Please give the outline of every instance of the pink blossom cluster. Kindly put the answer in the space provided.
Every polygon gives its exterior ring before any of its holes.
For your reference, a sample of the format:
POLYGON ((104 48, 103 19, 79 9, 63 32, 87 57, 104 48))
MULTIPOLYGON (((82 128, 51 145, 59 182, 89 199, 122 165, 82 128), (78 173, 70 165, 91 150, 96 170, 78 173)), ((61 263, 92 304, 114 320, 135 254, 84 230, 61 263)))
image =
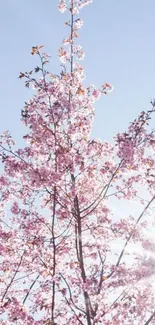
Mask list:
POLYGON ((118 144, 119 147, 118 156, 122 159, 127 163, 129 163, 129 164, 133 162, 134 156, 134 145, 132 139, 124 138, 125 139, 121 138, 121 140, 119 137, 118 144))
POLYGON ((59 0, 59 3, 58 8, 61 13, 64 13, 67 9, 68 8, 72 7, 73 12, 74 14, 78 14, 80 9, 81 9, 85 6, 90 4, 94 1, 92 0, 59 0))

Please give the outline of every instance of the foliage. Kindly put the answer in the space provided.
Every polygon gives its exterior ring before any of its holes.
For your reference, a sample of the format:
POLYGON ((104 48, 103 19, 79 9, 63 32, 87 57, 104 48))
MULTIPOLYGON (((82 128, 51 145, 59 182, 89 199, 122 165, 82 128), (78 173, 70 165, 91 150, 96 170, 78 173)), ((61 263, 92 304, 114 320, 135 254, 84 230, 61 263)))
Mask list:
POLYGON ((149 123, 155 110, 155 105, 152 101, 150 111, 140 113, 139 117, 132 122, 126 132, 116 135, 114 145, 90 137, 95 112, 94 105, 101 95, 106 95, 113 87, 105 82, 99 90, 92 85, 84 87, 83 82, 85 78, 84 70, 78 61, 84 58, 84 53, 80 45, 76 44, 79 31, 83 24, 78 12, 92 0, 60 0, 58 8, 62 12, 68 11, 70 18, 65 24, 69 29, 69 35, 64 41, 58 53, 61 62, 62 72, 58 75, 52 74, 46 68, 50 57, 42 51, 42 46, 34 46, 31 53, 39 58, 40 64, 32 71, 19 74, 19 79, 25 78, 25 87, 32 87, 35 93, 22 110, 22 121, 29 131, 24 137, 26 144, 24 148, 16 150, 15 144, 8 131, 3 132, 0 140, 1 158, 4 168, 0 181, 1 198, 0 207, 0 246, 1 262, 0 269, 1 305, 0 309, 3 325, 15 324, 20 325, 74 325, 112 325, 149 324, 154 318, 154 309, 155 297, 153 284, 155 263, 153 258, 155 250, 154 240, 148 230, 154 226, 153 205, 155 198, 154 184, 155 166, 155 143, 154 130, 150 130, 149 123), (124 201, 133 205, 133 214, 128 216, 128 211, 124 210, 124 217, 117 220, 114 214, 114 205, 122 212, 124 201), (134 213, 135 207, 137 203, 139 214, 134 213), (145 193, 147 201, 139 196, 145 193), (150 256, 145 255, 149 250, 150 256))

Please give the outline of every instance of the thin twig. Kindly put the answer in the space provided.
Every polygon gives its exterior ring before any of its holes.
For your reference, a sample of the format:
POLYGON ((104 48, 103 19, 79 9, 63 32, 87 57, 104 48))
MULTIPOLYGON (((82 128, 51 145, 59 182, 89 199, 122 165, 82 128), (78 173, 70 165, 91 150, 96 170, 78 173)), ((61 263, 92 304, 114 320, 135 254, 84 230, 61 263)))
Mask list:
POLYGON ((75 304, 72 297, 72 293, 68 283, 64 276, 62 275, 64 274, 59 273, 62 278, 64 281, 68 289, 69 293, 70 299, 76 309, 80 311, 84 314, 86 315, 86 312, 79 307, 75 304))
POLYGON ((40 276, 41 275, 38 275, 31 285, 28 292, 27 293, 23 301, 23 305, 25 303, 29 295, 31 290, 40 276))
POLYGON ((152 315, 150 317, 145 323, 144 325, 148 325, 152 320, 155 316, 155 310, 152 315))
MULTIPOLYGON (((121 260, 124 254, 126 248, 130 240, 133 236, 135 232, 136 227, 139 222, 143 216, 144 214, 152 203, 154 201, 155 197, 154 195, 151 200, 148 203, 136 221, 134 226, 127 239, 120 254, 116 264, 116 267, 119 266, 121 260)), ((115 268, 106 278, 108 279, 109 278, 115 273, 115 268)))
POLYGON ((21 257, 20 256, 20 260, 18 264, 17 268, 13 276, 6 289, 2 297, 1 301, 3 301, 6 295, 14 280, 16 276, 16 274, 17 274, 22 262, 22 260, 24 256, 25 252, 25 249, 21 257))

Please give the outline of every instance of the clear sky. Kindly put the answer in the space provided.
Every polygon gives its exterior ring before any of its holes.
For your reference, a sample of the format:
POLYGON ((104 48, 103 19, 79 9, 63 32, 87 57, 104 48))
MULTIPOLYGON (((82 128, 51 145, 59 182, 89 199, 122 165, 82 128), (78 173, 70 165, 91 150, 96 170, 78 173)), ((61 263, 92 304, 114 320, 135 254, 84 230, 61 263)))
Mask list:
MULTIPOLYGON (((99 86, 105 82, 113 84, 115 88, 113 93, 103 97, 96 105, 96 117, 93 130, 93 135, 105 139, 111 140, 112 136, 117 132, 125 130, 128 125, 137 115, 142 110, 149 108, 149 103, 151 98, 155 97, 155 0, 94 0, 93 4, 82 10, 81 14, 84 21, 84 25, 80 32, 80 37, 79 42, 84 48, 86 55, 85 59, 82 63, 85 68, 87 79, 87 83, 92 83, 99 86)), ((4 130, 9 129, 20 147, 21 141, 20 139, 23 133, 23 127, 20 121, 20 112, 24 105, 24 103, 30 96, 30 91, 24 88, 24 83, 18 79, 19 71, 28 71, 38 65, 37 57, 30 56, 31 47, 37 45, 43 44, 46 52, 52 54, 51 63, 52 72, 59 73, 59 62, 56 56, 58 47, 61 45, 61 41, 67 34, 67 30, 63 23, 66 19, 66 14, 59 13, 57 9, 58 0, 0 0, 0 59, 1 65, 0 69, 1 73, 0 90, 0 134, 4 130)))

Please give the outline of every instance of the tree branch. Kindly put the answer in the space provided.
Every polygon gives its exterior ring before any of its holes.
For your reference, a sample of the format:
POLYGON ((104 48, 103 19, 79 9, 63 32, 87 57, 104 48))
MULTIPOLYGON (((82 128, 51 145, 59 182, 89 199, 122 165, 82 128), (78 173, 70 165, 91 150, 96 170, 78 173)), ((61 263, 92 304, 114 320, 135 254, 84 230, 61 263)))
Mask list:
POLYGON ((29 295, 31 290, 37 281, 40 276, 39 274, 34 281, 32 283, 29 289, 29 290, 26 295, 23 301, 23 305, 25 303, 29 295))
POLYGON ((148 325, 153 319, 155 316, 155 310, 153 313, 147 321, 146 321, 144 325, 148 325))
POLYGON ((25 252, 25 249, 24 251, 21 257, 20 256, 20 261, 19 262, 16 270, 12 278, 5 291, 2 297, 1 301, 3 302, 4 299, 6 295, 14 280, 16 276, 16 274, 17 274, 22 262, 25 252))

